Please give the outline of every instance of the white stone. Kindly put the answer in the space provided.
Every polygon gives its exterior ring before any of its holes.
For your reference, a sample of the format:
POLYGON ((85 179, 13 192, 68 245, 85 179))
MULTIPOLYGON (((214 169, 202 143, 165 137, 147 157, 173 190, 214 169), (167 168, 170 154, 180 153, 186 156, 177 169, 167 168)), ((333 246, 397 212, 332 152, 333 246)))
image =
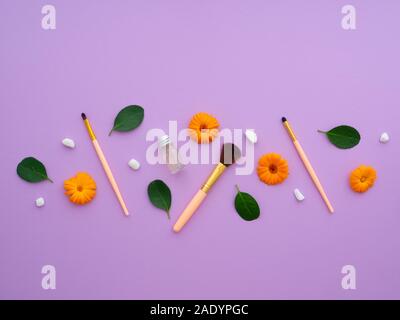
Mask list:
POLYGON ((62 144, 67 147, 72 149, 75 148, 75 144, 74 140, 73 140, 69 138, 66 138, 62 140, 62 144))
POLYGON ((294 188, 294 194, 297 200, 301 202, 302 201, 306 198, 304 196, 300 191, 300 190, 296 188, 295 190, 294 188))
POLYGON ((45 201, 43 197, 40 197, 36 199, 35 202, 37 207, 43 207, 45 203, 45 201))
POLYGON ((257 136, 254 130, 255 129, 246 129, 245 134, 246 137, 251 143, 255 144, 257 141, 257 136))
POLYGON ((140 165, 139 161, 138 161, 135 159, 131 159, 128 163, 129 167, 130 167, 134 170, 138 170, 140 167, 140 165))
POLYGON ((380 137, 380 142, 383 143, 387 143, 390 139, 389 134, 387 132, 383 132, 380 137))

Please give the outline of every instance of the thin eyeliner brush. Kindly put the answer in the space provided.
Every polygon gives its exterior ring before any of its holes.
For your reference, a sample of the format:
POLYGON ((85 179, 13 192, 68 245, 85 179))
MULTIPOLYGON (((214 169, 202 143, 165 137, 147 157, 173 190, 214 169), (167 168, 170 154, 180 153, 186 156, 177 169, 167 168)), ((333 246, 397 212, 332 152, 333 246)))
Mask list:
POLYGON ((82 112, 81 116, 84 121, 86 127, 96 152, 105 172, 110 183, 124 212, 125 216, 128 216, 129 214, 128 210, 123 199, 118 186, 113 175, 109 165, 101 148, 99 144, 92 128, 84 112, 83 114, 82 112))
POLYGON ((282 116, 282 122, 292 140, 293 143, 302 161, 312 180, 324 201, 330 212, 331 213, 335 212, 334 211, 334 210, 315 172, 311 164, 300 143, 297 139, 293 131, 286 118, 282 116))

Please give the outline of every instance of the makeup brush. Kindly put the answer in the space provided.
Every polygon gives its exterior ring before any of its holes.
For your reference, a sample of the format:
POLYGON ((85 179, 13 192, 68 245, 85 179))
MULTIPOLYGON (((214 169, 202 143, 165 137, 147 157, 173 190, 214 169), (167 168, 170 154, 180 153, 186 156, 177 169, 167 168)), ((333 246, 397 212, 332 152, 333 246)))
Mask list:
POLYGON ((97 140, 93 130, 84 112, 83 114, 82 112, 81 116, 84 121, 86 127, 89 135, 91 139, 96 152, 105 172, 110 183, 113 189, 122 208, 125 215, 128 216, 129 214, 128 210, 123 199, 109 165, 101 148, 97 140))
POLYGON ((231 143, 225 143, 222 147, 220 159, 220 162, 218 163, 213 171, 201 188, 193 198, 178 219, 173 228, 174 232, 179 232, 185 225, 189 220, 195 212, 206 197, 209 191, 225 170, 228 167, 237 161, 240 157, 241 153, 238 147, 231 143))
POLYGON ((296 137, 293 131, 286 118, 282 116, 282 122, 292 140, 293 143, 303 163, 311 178, 319 192, 330 212, 331 213, 335 212, 316 174, 308 158, 299 142, 296 137))

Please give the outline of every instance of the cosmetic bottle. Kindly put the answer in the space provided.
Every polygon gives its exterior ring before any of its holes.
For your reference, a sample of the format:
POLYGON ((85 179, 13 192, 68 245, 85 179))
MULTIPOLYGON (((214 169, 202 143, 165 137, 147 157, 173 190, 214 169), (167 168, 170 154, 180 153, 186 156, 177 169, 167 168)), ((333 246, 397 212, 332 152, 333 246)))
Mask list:
POLYGON ((169 170, 172 174, 174 174, 180 171, 184 166, 181 162, 179 158, 178 150, 177 149, 173 144, 169 136, 168 135, 164 135, 160 137, 159 136, 158 145, 158 151, 160 159, 162 164, 166 164, 169 170))

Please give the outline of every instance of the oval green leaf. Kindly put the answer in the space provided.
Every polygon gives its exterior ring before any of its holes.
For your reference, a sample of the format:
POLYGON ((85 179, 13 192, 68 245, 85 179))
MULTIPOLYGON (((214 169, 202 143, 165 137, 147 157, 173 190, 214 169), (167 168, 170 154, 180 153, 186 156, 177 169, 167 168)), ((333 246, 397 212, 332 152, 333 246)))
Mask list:
POLYGON ((168 186, 161 180, 154 180, 149 184, 148 189, 148 195, 151 202, 154 206, 165 211, 166 211, 168 218, 170 218, 169 212, 170 210, 172 199, 171 192, 168 186))
POLYGON ((318 132, 326 134, 330 142, 337 147, 341 149, 347 149, 352 148, 357 145, 360 141, 361 137, 358 131, 354 128, 350 126, 345 125, 341 125, 334 128, 326 132, 324 131, 318 130, 318 132))
POLYGON ((45 166, 38 160, 33 157, 28 157, 24 159, 18 164, 17 168, 17 172, 18 176, 22 178, 24 180, 29 182, 34 183, 40 182, 46 180, 53 182, 48 176, 47 173, 45 166))
POLYGON ((135 105, 131 105, 124 108, 119 112, 114 121, 114 125, 109 134, 110 136, 113 131, 126 132, 136 129, 142 122, 144 118, 144 110, 141 106, 135 105))
POLYGON ((247 221, 251 221, 256 219, 258 218, 260 214, 260 210, 259 206, 257 202, 250 194, 243 192, 242 193, 239 189, 237 185, 236 187, 237 189, 237 193, 235 199, 235 208, 237 212, 241 218, 247 221))

